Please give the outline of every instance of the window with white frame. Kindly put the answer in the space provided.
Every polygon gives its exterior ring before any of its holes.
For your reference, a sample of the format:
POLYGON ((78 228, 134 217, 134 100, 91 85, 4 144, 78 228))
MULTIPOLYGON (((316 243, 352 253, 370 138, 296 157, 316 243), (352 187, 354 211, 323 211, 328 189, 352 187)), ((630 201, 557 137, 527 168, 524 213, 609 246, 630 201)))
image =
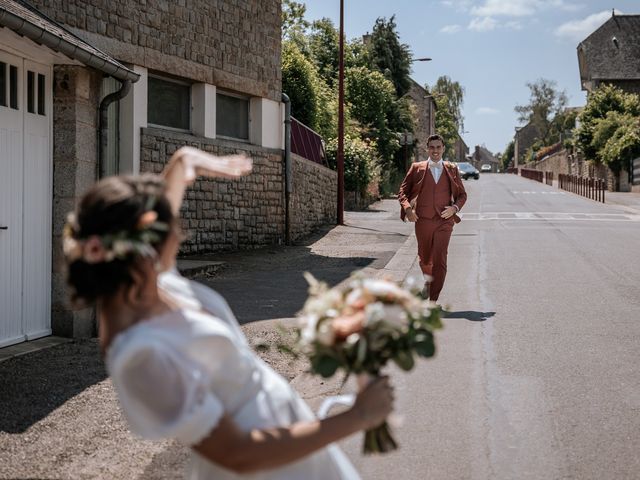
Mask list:
POLYGON ((189 83, 161 76, 149 74, 148 79, 148 124, 155 126, 166 127, 173 129, 184 131, 191 131, 191 126, 190 116, 191 110, 191 86, 189 83))
POLYGON ((244 96, 218 91, 216 95, 216 135, 220 137, 224 137, 249 141, 249 98, 244 96))

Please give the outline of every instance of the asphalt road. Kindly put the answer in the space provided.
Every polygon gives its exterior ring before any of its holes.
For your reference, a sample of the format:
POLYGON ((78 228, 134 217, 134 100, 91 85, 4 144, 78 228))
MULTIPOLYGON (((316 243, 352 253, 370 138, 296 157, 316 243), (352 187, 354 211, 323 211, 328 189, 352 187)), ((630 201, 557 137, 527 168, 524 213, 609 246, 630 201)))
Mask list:
POLYGON ((440 299, 449 312, 439 339, 437 358, 423 362, 410 374, 394 374, 398 409, 405 421, 396 433, 402 449, 384 457, 364 458, 360 453, 360 436, 342 443, 366 479, 640 479, 640 288, 640 216, 627 209, 601 204, 518 176, 484 174, 479 181, 465 181, 469 196, 462 223, 455 228, 449 251, 449 273, 440 299))

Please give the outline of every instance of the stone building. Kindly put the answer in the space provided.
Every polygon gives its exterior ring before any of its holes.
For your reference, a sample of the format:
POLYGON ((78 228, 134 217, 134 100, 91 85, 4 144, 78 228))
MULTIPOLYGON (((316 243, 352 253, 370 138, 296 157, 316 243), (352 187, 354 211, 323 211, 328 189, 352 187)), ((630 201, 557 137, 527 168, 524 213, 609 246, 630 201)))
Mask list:
POLYGON ((469 148, 464 141, 462 137, 458 134, 455 141, 454 146, 454 151, 452 161, 457 162, 466 162, 469 152, 469 148))
POLYGON ((594 90, 601 84, 611 84, 628 92, 640 94, 640 15, 621 15, 613 13, 610 18, 578 45, 577 52, 582 89, 590 92, 594 90))
POLYGON ((487 148, 483 146, 476 145, 470 161, 479 171, 482 165, 487 164, 491 166, 491 172, 496 174, 499 170, 500 162, 498 158, 491 152, 487 148))
POLYGON ((429 136, 435 132, 435 117, 437 107, 433 96, 423 87, 412 79, 409 91, 406 95, 410 100, 413 106, 415 113, 415 128, 413 138, 415 144, 414 153, 414 161, 426 160, 428 156, 426 150, 426 141, 429 136))
POLYGON ((516 127, 516 131, 514 137, 514 167, 517 167, 531 160, 532 159, 525 158, 527 150, 538 140, 540 135, 539 130, 535 124, 531 123, 528 123, 521 127, 516 127))
POLYGON ((162 1, 52 0, 0 0, 0 39, 0 206, 0 305, 4 312, 0 320, 0 347, 53 333, 68 336, 86 336, 95 333, 94 314, 89 310, 74 310, 67 306, 63 275, 59 272, 63 220, 85 189, 102 176, 120 173, 159 172, 173 152, 183 145, 192 145, 214 153, 244 152, 254 158, 254 173, 238 181, 200 181, 188 192, 182 221, 190 239, 184 246, 184 253, 199 253, 283 243, 287 232, 292 240, 306 234, 321 224, 336 221, 336 172, 294 155, 292 161, 293 191, 286 195, 285 184, 283 108, 281 86, 280 0, 251 1, 225 0, 162 1))

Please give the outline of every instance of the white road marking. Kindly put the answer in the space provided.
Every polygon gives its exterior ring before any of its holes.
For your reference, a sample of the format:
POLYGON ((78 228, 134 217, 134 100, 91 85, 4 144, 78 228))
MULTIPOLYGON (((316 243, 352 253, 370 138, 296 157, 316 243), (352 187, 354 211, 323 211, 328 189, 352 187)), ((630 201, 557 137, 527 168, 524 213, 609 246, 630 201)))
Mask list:
POLYGON ((479 221, 506 220, 516 220, 569 221, 640 221, 640 215, 626 214, 579 213, 541 212, 484 212, 482 213, 464 213, 460 215, 463 220, 479 221))

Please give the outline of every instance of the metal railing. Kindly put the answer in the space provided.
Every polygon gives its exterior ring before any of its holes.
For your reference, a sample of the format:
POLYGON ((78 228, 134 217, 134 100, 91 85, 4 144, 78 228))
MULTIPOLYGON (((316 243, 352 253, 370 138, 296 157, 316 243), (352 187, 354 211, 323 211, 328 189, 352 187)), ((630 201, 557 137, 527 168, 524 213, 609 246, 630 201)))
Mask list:
POLYGON ((525 169, 523 168, 519 170, 522 177, 537 181, 543 183, 544 181, 544 172, 536 170, 525 169))
POLYGON ((576 175, 561 174, 558 176, 559 184, 559 188, 600 202, 605 203, 606 182, 604 180, 590 177, 580 177, 576 175))
POLYGON ((291 151, 297 155, 324 166, 328 166, 325 154, 324 146, 322 141, 322 137, 316 132, 293 117, 291 119, 291 151))
POLYGON ((545 183, 548 185, 553 186, 554 177, 554 173, 550 171, 545 171, 545 183))

